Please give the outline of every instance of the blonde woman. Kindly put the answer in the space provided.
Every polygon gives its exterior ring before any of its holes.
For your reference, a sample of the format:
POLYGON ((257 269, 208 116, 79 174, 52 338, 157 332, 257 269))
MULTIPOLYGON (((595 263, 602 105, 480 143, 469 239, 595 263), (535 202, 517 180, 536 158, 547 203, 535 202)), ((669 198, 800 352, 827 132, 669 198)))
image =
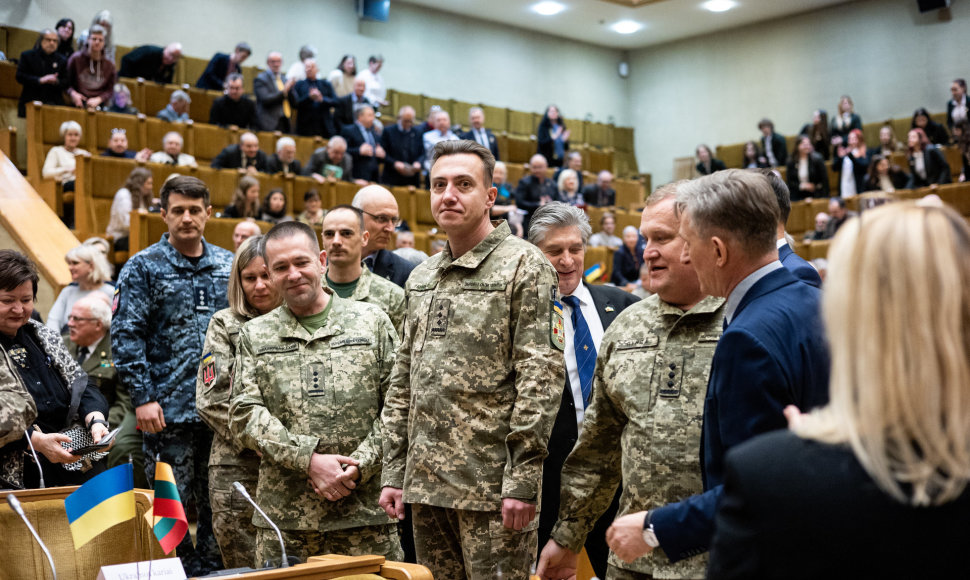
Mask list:
POLYGON ((103 253, 97 246, 83 244, 73 248, 67 252, 65 259, 72 277, 72 283, 63 289, 55 301, 49 313, 46 326, 55 331, 60 332, 66 327, 69 315, 75 302, 88 295, 97 292, 103 293, 109 300, 113 297, 114 287, 110 282, 112 277, 112 267, 103 253))
POLYGON ((727 456, 725 490, 717 519, 708 578, 966 578, 965 550, 970 543, 970 493, 966 487, 970 476, 970 229, 962 217, 951 209, 898 203, 871 210, 842 226, 832 245, 822 309, 832 352, 830 405, 805 416, 788 409, 793 431, 776 431, 734 448, 727 456))

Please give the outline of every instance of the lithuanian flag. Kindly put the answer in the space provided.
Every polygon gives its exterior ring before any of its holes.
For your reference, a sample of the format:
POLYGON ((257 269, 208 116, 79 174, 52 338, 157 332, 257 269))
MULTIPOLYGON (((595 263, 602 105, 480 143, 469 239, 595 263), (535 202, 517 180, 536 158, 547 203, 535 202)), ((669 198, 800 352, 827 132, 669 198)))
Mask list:
POLYGON ((187 519, 179 495, 171 466, 167 463, 157 461, 155 473, 154 498, 152 513, 152 523, 153 531, 163 550, 168 555, 181 541, 188 529, 187 519))
POLYGON ((130 463, 117 466, 94 477, 65 499, 65 507, 74 543, 77 550, 102 532, 115 525, 134 518, 136 514, 133 487, 133 469, 130 463))

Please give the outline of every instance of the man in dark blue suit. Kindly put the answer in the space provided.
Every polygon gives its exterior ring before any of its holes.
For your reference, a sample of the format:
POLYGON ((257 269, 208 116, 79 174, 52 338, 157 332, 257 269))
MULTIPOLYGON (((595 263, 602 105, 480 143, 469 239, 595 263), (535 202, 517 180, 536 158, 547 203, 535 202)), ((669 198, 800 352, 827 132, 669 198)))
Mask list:
POLYGON ((359 105, 355 112, 356 121, 351 125, 343 127, 340 134, 347 142, 347 152, 351 154, 353 162, 353 178, 372 182, 378 182, 379 164, 387 155, 380 143, 380 138, 374 129, 375 111, 370 105, 359 105))
POLYGON ((411 106, 403 106, 399 111, 397 123, 386 127, 381 136, 381 143, 386 153, 381 179, 381 183, 392 186, 420 186, 421 170, 425 153, 422 136, 414 125, 415 111, 411 106))
POLYGON ((786 427, 783 409, 790 403, 807 410, 827 403, 829 360, 819 313, 820 290, 800 281, 779 262, 775 236, 781 213, 767 178, 754 172, 730 169, 681 185, 678 196, 683 215, 680 234, 686 241, 683 259, 689 259, 697 272, 702 291, 710 295, 726 297, 725 330, 714 353, 704 411, 701 451, 704 493, 650 511, 627 515, 615 522, 606 536, 610 547, 620 558, 629 561, 659 546, 672 562, 707 551, 713 536, 715 511, 722 492, 724 454, 731 448, 759 434, 786 427))
POLYGON ((242 73, 241 67, 243 62, 251 55, 252 49, 246 42, 237 44, 232 55, 221 53, 216 53, 209 62, 205 70, 196 83, 196 88, 211 90, 222 91, 228 75, 232 73, 242 73))
POLYGON ((365 264, 373 273, 391 281, 403 288, 415 265, 387 249, 391 235, 401 223, 401 219, 398 204, 392 193, 381 185, 369 185, 359 190, 352 200, 352 205, 364 213, 364 226, 369 234, 369 239, 363 250, 363 259, 365 264))
POLYGON ((484 126, 485 114, 482 108, 478 107, 472 107, 469 112, 470 130, 461 134, 460 138, 466 140, 472 140, 489 149, 497 161, 500 160, 497 140, 492 132, 484 126))
POLYGON ((791 209, 790 192, 785 182, 774 169, 757 169, 756 171, 765 175, 771 185, 779 206, 780 214, 777 229, 777 248, 780 262, 798 279, 817 288, 821 288, 822 280, 817 270, 808 262, 796 254, 789 244, 785 228, 791 209))
POLYGON ((307 59, 305 63, 307 78, 296 82, 289 96, 292 104, 297 111, 296 134, 304 136, 321 136, 327 139, 336 134, 336 127, 331 109, 339 104, 331 84, 326 79, 318 78, 318 69, 315 59, 307 59))

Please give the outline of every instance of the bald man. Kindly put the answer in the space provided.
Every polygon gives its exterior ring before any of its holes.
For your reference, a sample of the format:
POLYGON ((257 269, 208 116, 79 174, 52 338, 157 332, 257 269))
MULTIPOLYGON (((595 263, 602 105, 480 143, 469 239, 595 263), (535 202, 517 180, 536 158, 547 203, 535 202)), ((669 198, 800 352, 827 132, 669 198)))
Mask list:
POLYGON ((351 204, 364 213, 364 228, 369 234, 369 242, 363 250, 363 259, 368 268, 374 273, 395 283, 403 288, 415 265, 387 250, 391 234, 401 223, 400 213, 396 200, 389 190, 379 185, 370 185, 359 190, 351 204))

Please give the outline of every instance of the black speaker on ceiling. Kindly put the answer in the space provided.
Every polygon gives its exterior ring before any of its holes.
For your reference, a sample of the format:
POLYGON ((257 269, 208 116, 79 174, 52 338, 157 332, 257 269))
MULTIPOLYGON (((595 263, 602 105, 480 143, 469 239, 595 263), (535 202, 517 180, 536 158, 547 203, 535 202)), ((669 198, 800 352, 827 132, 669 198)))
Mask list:
POLYGON ((952 0, 917 0, 918 8, 921 13, 926 13, 945 8, 949 8, 952 0))

